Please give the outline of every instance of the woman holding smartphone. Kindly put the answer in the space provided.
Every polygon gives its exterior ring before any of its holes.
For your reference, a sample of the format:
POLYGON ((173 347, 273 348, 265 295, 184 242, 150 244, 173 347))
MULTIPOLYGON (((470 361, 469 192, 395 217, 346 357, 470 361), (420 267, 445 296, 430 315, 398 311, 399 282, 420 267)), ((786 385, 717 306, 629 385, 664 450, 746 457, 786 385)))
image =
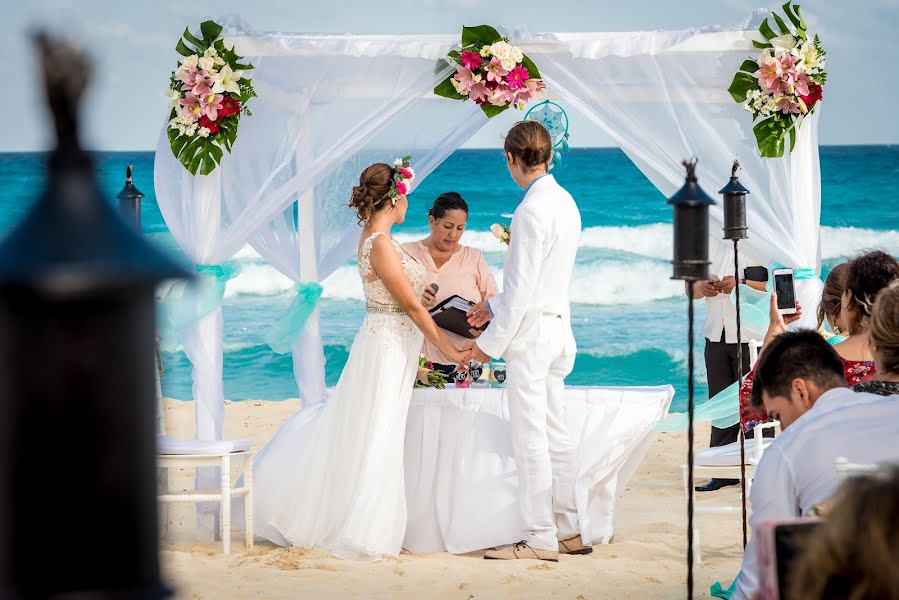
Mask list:
MULTIPOLYGON (((876 373, 874 358, 870 350, 869 329, 871 315, 874 303, 879 293, 899 277, 899 262, 887 253, 880 251, 872 251, 859 256, 850 262, 846 274, 846 283, 841 295, 840 314, 841 333, 848 337, 833 346, 843 362, 847 383, 852 386, 869 379, 876 373)), ((754 412, 749 405, 754 373, 750 373, 743 382, 740 391, 740 409, 741 425, 745 431, 750 431, 756 425, 767 420, 767 415, 754 412)), ((801 311, 785 317, 777 308, 776 296, 772 296, 771 323, 765 339, 766 343, 786 330, 786 326, 800 317, 801 311)))

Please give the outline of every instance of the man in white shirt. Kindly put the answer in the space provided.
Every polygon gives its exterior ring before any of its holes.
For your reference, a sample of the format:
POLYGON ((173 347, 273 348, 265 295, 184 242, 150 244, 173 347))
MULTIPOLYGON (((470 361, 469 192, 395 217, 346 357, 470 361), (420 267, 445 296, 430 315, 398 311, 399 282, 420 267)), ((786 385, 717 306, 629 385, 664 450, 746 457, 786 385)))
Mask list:
MULTIPOLYGON (((728 240, 720 240, 712 253, 710 272, 713 279, 696 283, 692 297, 696 299, 705 298, 707 313, 701 332, 705 338, 705 361, 710 399, 738 380, 739 376, 737 359, 736 312, 731 295, 737 283, 742 283, 764 292, 768 272, 744 252, 740 252, 741 281, 737 281, 734 275, 733 244, 728 240)), ((712 427, 709 446, 714 447, 726 445, 737 440, 739 423, 727 428, 712 427)), ((704 485, 697 486, 696 491, 712 491, 740 482, 736 479, 714 479, 704 485)), ((743 375, 750 371, 748 340, 749 336, 745 329, 741 332, 743 375)), ((687 283, 687 295, 690 296, 690 289, 687 283)))
MULTIPOLYGON (((759 522, 792 518, 807 515, 811 509, 832 497, 838 485, 834 464, 837 458, 845 456, 850 462, 867 464, 899 460, 899 395, 885 396, 853 392, 846 387, 843 365, 837 353, 818 333, 810 330, 783 333, 767 345, 756 366, 752 399, 754 406, 764 406, 770 416, 780 421, 784 431, 765 451, 756 471, 751 492, 752 513, 750 523, 754 533, 759 522)), ((741 569, 732 600, 750 600, 758 589, 758 560, 754 534, 745 550, 741 569)))

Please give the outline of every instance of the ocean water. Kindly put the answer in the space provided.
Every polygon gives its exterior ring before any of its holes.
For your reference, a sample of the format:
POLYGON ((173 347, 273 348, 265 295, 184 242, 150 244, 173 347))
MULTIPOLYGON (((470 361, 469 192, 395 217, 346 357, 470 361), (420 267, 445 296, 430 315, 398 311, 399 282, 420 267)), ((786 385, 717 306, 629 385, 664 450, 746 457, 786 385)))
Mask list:
MULTIPOLYGON (((584 229, 572 287, 572 317, 580 352, 568 384, 631 385, 673 384, 677 391, 672 410, 684 410, 686 391, 686 310, 682 283, 670 281, 671 211, 664 199, 619 149, 573 149, 554 175, 573 194, 581 209, 584 229)), ((821 147, 822 187, 822 253, 825 269, 864 248, 881 248, 899 256, 899 146, 821 147)), ((274 354, 264 341, 268 326, 291 302, 292 283, 247 247, 235 257, 242 263, 242 273, 229 283, 224 304, 224 386, 227 399, 281 399, 297 396, 290 355, 274 354)), ((472 213, 462 243, 481 248, 500 281, 504 250, 488 231, 493 222, 508 222, 521 192, 507 175, 502 154, 496 150, 458 150, 411 194, 408 220, 395 231, 401 241, 419 239, 427 233, 427 210, 437 194, 451 189, 464 195, 472 213)), ((355 264, 350 260, 326 280, 321 310, 327 360, 327 380, 332 386, 337 380, 364 312, 355 264)), ((171 249, 175 246, 154 200, 151 152, 97 153, 96 157, 101 187, 111 200, 122 187, 126 163, 134 162, 135 185, 147 195, 143 202, 143 230, 149 237, 171 249)), ((0 154, 0 232, 8 232, 27 211, 44 179, 42 154, 0 154)), ((164 354, 164 394, 185 400, 191 397, 190 365, 183 352, 164 354)), ((700 344, 696 352, 698 400, 707 395, 700 344)), ((704 307, 697 303, 697 326, 703 321, 704 307)))

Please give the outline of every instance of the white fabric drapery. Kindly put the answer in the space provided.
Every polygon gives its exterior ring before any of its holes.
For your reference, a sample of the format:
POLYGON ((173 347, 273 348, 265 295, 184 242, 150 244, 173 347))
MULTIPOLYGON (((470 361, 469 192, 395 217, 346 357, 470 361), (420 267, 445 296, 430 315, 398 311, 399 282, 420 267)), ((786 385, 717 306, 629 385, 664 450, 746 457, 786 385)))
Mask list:
MULTIPOLYGON (((253 33, 233 27, 225 31, 238 53, 257 66, 252 75, 259 98, 253 100, 253 116, 243 119, 234 151, 211 177, 192 177, 174 160, 163 135, 156 153, 156 189, 161 211, 178 242, 195 262, 221 262, 249 242, 277 265, 286 261, 288 275, 296 266, 299 281, 321 281, 354 253, 358 228, 346 201, 361 169, 371 163, 412 153, 419 182, 486 122, 477 105, 435 97, 430 90, 452 70, 439 61, 458 40, 458 35, 365 36, 253 33), (300 236, 283 243, 270 240, 285 223, 285 209, 299 200, 300 236), (218 194, 191 195, 192 181, 219 178, 218 194), (298 263, 288 258, 296 250, 298 263)), ((711 195, 726 183, 734 157, 744 164, 740 179, 751 192, 748 205, 750 237, 744 245, 755 256, 796 268, 820 268, 818 249, 820 192, 816 116, 804 122, 794 153, 781 159, 760 159, 748 115, 725 91, 743 59, 754 55, 750 32, 685 30, 673 32, 523 34, 513 38, 540 68, 554 98, 583 113, 612 136, 646 176, 666 196, 683 184, 682 159, 697 156, 699 181, 711 195)), ((191 349, 198 431, 215 431, 222 405, 220 312, 216 312, 195 327, 191 349)), ((317 314, 313 316, 293 345, 297 378, 302 398, 314 402, 324 391, 324 363, 317 314)), ((819 282, 799 282, 798 297, 805 306, 815 305, 819 282)), ((721 207, 712 208, 713 233, 720 231, 721 207)))

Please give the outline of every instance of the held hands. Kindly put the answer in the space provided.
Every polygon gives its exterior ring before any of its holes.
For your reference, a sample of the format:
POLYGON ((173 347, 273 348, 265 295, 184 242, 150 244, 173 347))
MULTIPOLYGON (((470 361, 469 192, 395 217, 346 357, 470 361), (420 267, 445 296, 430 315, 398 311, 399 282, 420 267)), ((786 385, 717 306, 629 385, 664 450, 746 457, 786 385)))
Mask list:
POLYGON ((715 284, 717 282, 709 281, 700 281, 695 284, 699 290, 703 297, 715 297, 718 295, 719 291, 715 284))
POLYGON ((485 354, 474 342, 470 342, 460 349, 464 354, 462 366, 463 365, 467 370, 469 363, 473 362, 486 363, 490 361, 491 357, 485 354))
POLYGON ((736 285, 736 280, 734 276, 729 275, 724 277, 724 279, 712 283, 718 292, 723 294, 728 295, 732 292, 736 285))
POLYGON ((474 328, 480 328, 491 320, 490 312, 486 301, 479 302, 481 303, 476 304, 469 309, 467 313, 469 324, 474 328))

